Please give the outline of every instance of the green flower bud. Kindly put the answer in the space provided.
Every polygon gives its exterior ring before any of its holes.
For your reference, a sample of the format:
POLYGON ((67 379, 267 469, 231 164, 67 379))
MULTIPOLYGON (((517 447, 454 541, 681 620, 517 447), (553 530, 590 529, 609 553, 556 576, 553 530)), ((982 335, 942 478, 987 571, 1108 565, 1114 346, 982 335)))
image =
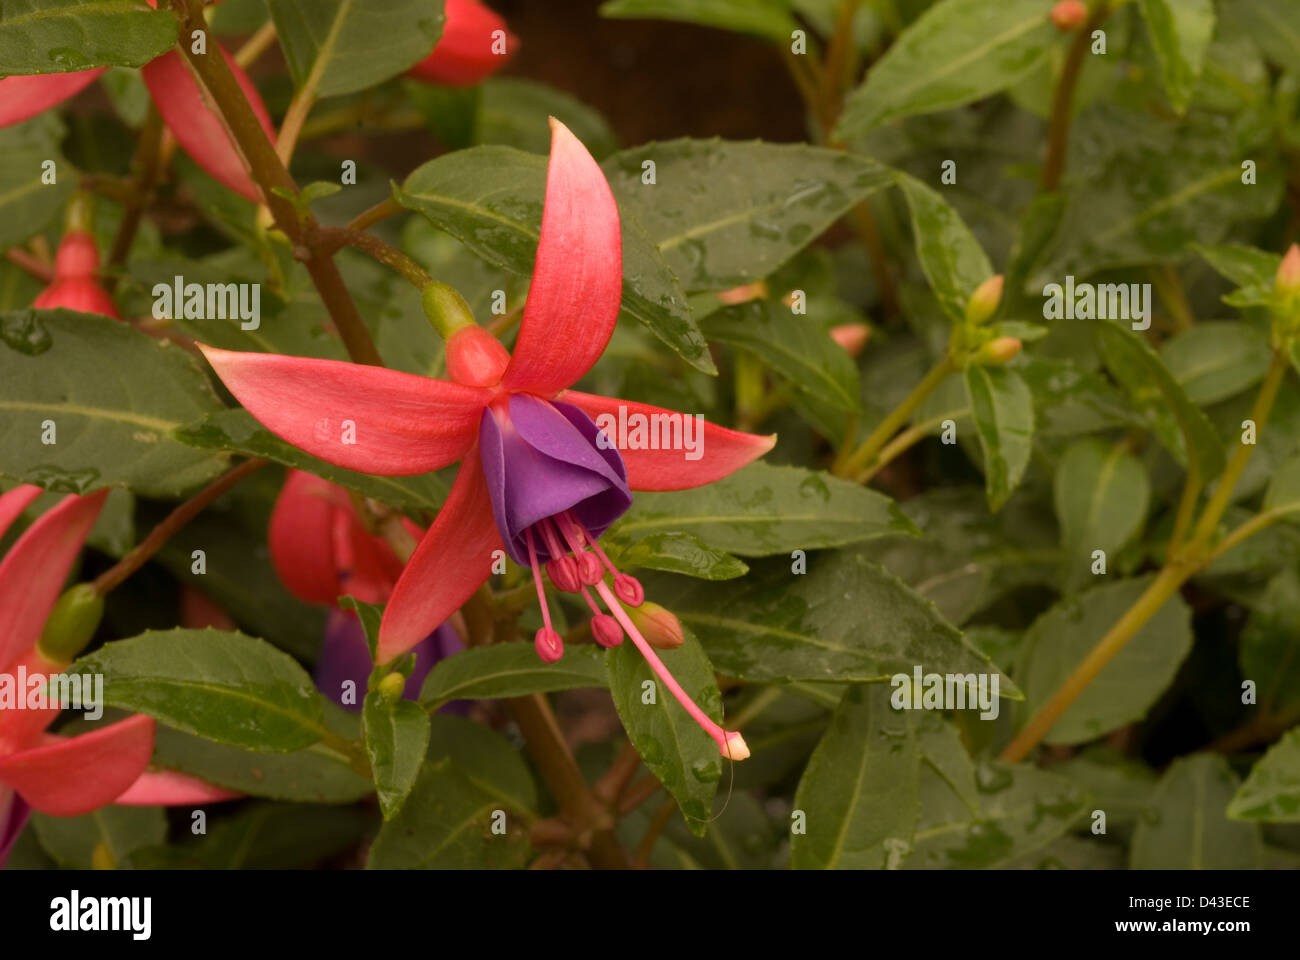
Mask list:
POLYGON ((391 672, 384 677, 378 685, 378 691, 381 697, 387 701, 394 702, 402 698, 407 678, 398 672, 391 672))
POLYGON ((37 645, 39 653, 52 663, 70 663, 87 645, 98 627, 104 610, 104 599, 91 583, 81 583, 70 588, 59 597, 46 621, 37 645))
POLYGON ((999 366, 1005 364, 1015 357, 1021 351, 1022 345, 1020 340, 1014 337, 1000 337, 987 343, 977 351, 973 358, 974 364, 982 366, 999 366))

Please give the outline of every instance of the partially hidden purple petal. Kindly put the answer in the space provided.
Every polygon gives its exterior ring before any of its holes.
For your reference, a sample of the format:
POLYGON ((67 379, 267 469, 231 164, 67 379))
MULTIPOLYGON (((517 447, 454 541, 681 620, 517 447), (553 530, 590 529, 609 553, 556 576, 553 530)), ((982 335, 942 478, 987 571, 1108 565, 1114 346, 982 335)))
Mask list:
POLYGON ((4 868, 10 853, 30 816, 31 807, 15 792, 0 785, 0 869, 4 868))
MULTIPOLYGON (((507 551, 520 564, 529 563, 525 530, 539 521, 571 509, 596 537, 632 505, 632 498, 617 449, 600 450, 595 441, 601 432, 580 409, 564 404, 565 409, 526 394, 511 395, 508 416, 486 409, 480 425, 480 453, 497 526, 507 551)), ((550 553, 543 542, 534 538, 540 561, 550 560, 550 553)))
MULTIPOLYGON (((373 666, 363 628, 353 611, 333 611, 328 622, 315 674, 316 686, 327 696, 346 709, 354 711, 360 710, 373 666), (344 702, 347 689, 351 691, 350 702, 344 702)), ((416 655, 414 668, 404 687, 404 698, 417 700, 427 675, 438 661, 465 648, 460 638, 449 624, 444 624, 410 650, 416 655)))

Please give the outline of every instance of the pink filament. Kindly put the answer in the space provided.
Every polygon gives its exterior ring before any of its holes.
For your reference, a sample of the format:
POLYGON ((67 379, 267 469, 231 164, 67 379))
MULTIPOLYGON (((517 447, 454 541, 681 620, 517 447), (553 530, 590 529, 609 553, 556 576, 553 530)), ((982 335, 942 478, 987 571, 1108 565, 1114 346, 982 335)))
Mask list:
POLYGON ((545 628, 551 629, 552 625, 543 585, 531 527, 525 530, 525 535, 533 577, 538 596, 545 628))
POLYGON ((724 756, 731 756, 727 744, 726 732, 700 709, 675 679, 649 644, 641 634, 609 587, 603 581, 594 585, 611 612, 633 641, 652 669, 688 713, 717 743, 724 756))

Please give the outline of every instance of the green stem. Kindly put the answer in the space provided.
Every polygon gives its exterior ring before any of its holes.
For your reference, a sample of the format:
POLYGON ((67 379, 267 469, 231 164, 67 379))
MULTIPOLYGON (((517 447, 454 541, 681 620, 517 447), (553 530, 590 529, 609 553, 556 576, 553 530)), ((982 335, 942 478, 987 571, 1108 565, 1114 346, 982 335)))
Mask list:
POLYGON ((1084 60, 1088 53, 1092 34, 1106 18, 1109 12, 1108 3, 1101 3, 1087 22, 1074 36, 1054 92, 1049 125, 1047 155, 1042 174, 1041 185, 1046 192, 1054 192, 1059 188, 1065 165, 1072 115, 1072 104, 1074 93, 1084 60))
MULTIPOLYGON (((1223 471, 1214 494, 1201 516, 1191 542, 1177 551, 1169 551, 1163 568, 1139 598, 1111 628, 1002 752, 1001 760, 1019 763, 1047 735, 1058 720, 1102 670, 1181 587, 1191 577, 1225 549, 1226 539, 1214 553, 1207 548, 1254 448, 1252 444, 1241 444, 1223 471)), ((1288 366, 1285 354, 1280 350, 1274 352, 1272 363, 1254 403, 1251 414, 1259 433, 1267 421, 1288 366)), ((1234 545, 1268 524, 1257 517, 1228 536, 1234 545)))
POLYGON ((295 255, 303 261, 350 356, 355 362, 383 366, 382 361, 332 258, 318 253, 303 243, 317 227, 309 212, 301 217, 294 202, 271 191, 277 187, 291 194, 299 193, 296 185, 258 121, 224 57, 214 53, 195 53, 189 41, 192 31, 207 29, 201 0, 170 0, 179 20, 179 47, 215 103, 262 192, 278 226, 295 245, 295 255))
POLYGON ((944 357, 926 375, 900 404, 889 414, 848 458, 836 466, 833 472, 840 477, 852 477, 870 466, 877 454, 885 445, 908 421, 917 408, 938 386, 944 379, 957 370, 957 364, 951 354, 945 353, 944 357))

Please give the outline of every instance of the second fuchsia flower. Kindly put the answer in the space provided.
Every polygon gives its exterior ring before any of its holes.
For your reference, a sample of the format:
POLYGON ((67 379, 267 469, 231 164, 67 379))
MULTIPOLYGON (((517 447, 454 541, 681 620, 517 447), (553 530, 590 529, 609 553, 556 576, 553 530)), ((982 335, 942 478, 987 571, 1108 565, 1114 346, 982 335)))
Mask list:
MULTIPOLYGON (((155 721, 140 714, 73 737, 52 736, 45 730, 61 713, 58 703, 32 709, 26 703, 0 703, 0 867, 32 809, 58 816, 82 815, 110 803, 135 805, 196 804, 233 798, 238 795, 179 773, 145 771, 153 754, 155 721)), ((33 523, 0 561, 0 672, 14 685, 17 677, 46 680, 64 671, 74 653, 47 646, 43 633, 64 582, 102 508, 108 493, 107 489, 87 496, 68 496, 33 523)), ((26 484, 0 496, 0 535, 44 491, 26 484)))
POLYGON ((501 550, 532 569, 545 626, 534 637, 539 656, 551 663, 563 654, 561 638, 552 625, 541 577, 542 568, 557 589, 583 596, 593 612, 593 634, 605 646, 620 644, 625 630, 668 689, 718 744, 723 755, 739 760, 749 755, 742 736, 722 730, 682 690, 624 608, 640 606, 645 594, 637 580, 616 570, 598 543, 599 536, 632 504, 631 490, 682 490, 719 480, 772 449, 775 440, 704 424, 702 456, 689 461, 682 450, 617 450, 594 424, 603 415, 676 416, 668 410, 568 389, 600 358, 617 321, 622 287, 621 231, 617 207, 605 177, 590 154, 565 126, 552 118, 552 142, 540 236, 531 284, 514 353, 467 318, 447 325, 447 381, 338 361, 202 349, 227 387, 261 423, 288 442, 336 465, 380 475, 418 474, 462 461, 451 493, 393 590, 380 627, 378 659, 388 661, 419 643, 490 577, 494 555, 501 550))

